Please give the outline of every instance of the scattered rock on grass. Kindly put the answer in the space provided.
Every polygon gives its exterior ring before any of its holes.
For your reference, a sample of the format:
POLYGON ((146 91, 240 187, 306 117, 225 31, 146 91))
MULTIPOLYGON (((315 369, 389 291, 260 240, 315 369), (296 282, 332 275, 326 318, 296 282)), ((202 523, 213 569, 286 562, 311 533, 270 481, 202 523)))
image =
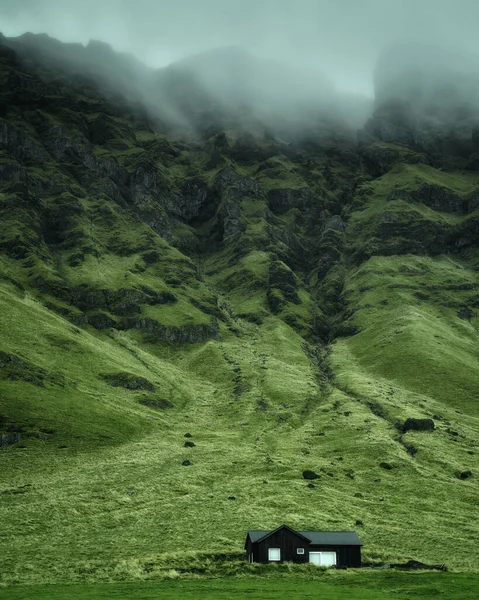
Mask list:
POLYGON ((302 473, 304 479, 309 480, 314 480, 319 478, 320 477, 318 474, 311 470, 304 470, 302 473))
POLYGON ((386 470, 391 470, 395 467, 389 463, 385 462, 382 462, 378 465, 382 468, 386 470))

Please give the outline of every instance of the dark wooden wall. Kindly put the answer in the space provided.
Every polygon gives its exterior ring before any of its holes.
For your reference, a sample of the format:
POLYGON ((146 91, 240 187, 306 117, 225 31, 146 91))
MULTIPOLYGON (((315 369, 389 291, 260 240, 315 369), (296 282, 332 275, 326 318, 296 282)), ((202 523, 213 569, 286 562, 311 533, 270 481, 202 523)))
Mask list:
POLYGON ((290 561, 288 562, 303 563, 308 563, 309 541, 287 529, 281 529, 264 539, 252 545, 252 551, 254 555, 254 562, 266 563, 270 562, 268 558, 268 548, 281 548, 281 562, 290 561), (304 554, 299 556, 296 552, 297 548, 304 548, 304 554))
POLYGON ((334 551, 337 555, 337 566, 356 568, 361 567, 361 546, 316 546, 311 544, 300 536, 286 529, 282 529, 268 537, 255 543, 251 543, 249 538, 246 545, 247 559, 252 551, 254 562, 265 563, 269 563, 268 552, 268 548, 280 548, 281 552, 281 562, 305 563, 309 562, 309 551, 334 551), (297 548, 304 548, 304 554, 297 554, 297 548))

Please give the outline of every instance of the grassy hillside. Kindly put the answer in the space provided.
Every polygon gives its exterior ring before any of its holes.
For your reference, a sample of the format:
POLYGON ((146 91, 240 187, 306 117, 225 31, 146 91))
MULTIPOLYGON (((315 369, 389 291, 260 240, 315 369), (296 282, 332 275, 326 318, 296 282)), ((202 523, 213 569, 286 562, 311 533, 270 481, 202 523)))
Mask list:
POLYGON ((479 285, 477 244, 479 177, 476 172, 448 171, 419 151, 375 140, 361 148, 345 135, 286 141, 256 130, 250 135, 234 130, 177 139, 139 106, 114 101, 57 72, 46 63, 39 69, 18 49, 0 47, 2 87, 0 129, 0 569, 1 583, 143 579, 160 564, 173 567, 200 552, 240 552, 247 528, 272 528, 284 522, 301 529, 357 529, 363 541, 365 561, 396 562, 410 558, 460 569, 477 569, 479 552, 472 542, 477 537, 479 413, 478 326, 479 285), (429 430, 409 429, 407 419, 429 419, 429 430), (302 472, 313 469, 318 479, 305 481, 302 472))

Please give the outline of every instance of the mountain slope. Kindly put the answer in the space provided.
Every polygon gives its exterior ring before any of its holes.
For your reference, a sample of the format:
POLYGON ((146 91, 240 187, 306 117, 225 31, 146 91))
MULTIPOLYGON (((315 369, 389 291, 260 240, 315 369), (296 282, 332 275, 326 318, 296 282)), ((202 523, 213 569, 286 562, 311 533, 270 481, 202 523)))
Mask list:
POLYGON ((408 139, 388 121, 393 113, 378 109, 361 134, 359 145, 346 123, 322 119, 312 121, 310 134, 281 135, 257 121, 250 131, 200 120, 202 134, 173 137, 170 128, 134 99, 118 97, 45 63, 41 69, 17 42, 5 40, 0 50, 2 93, 0 100, 0 304, 0 389, 2 572, 3 582, 145 577, 160 564, 173 565, 180 550, 240 551, 246 528, 270 528, 284 521, 298 528, 358 529, 365 544, 365 559, 377 561, 415 559, 472 569, 479 556, 469 542, 477 536, 477 448, 479 437, 477 346, 479 174, 467 167, 474 144, 446 156, 408 139), (305 481, 302 472, 315 471, 318 479, 305 481))

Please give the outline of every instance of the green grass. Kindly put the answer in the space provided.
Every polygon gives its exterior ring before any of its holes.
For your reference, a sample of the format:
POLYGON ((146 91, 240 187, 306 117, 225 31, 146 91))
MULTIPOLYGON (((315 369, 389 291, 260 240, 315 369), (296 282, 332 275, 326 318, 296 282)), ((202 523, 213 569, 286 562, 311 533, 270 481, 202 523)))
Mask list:
POLYGON ((452 172, 439 170, 425 164, 408 164, 400 162, 392 168, 389 172, 375 180, 366 184, 367 187, 372 189, 377 198, 384 198, 396 188, 412 191, 417 189, 424 183, 435 184, 449 189, 464 196, 473 191, 479 183, 479 178, 477 174, 473 172, 452 172))
MULTIPOLYGON (((238 232, 224 239, 226 199, 214 185, 219 171, 206 141, 171 140, 144 130, 135 133, 128 117, 106 117, 110 140, 91 149, 105 171, 86 170, 85 162, 25 161, 24 168, 35 191, 30 199, 7 176, 1 190, 0 327, 0 434, 19 434, 22 439, 0 449, 0 585, 124 582, 177 574, 193 564, 219 575, 206 553, 240 553, 247 528, 273 528, 283 522, 301 529, 357 529, 363 540, 365 561, 399 562, 411 559, 472 571, 477 570, 479 527, 477 518, 479 430, 478 252, 457 243, 474 218, 436 212, 420 203, 385 200, 396 186, 413 192, 424 182, 442 185, 465 197, 478 185, 478 174, 441 171, 425 165, 399 163, 383 176, 365 183, 352 144, 334 136, 331 150, 306 150, 291 161, 280 154, 288 146, 278 141, 274 158, 247 166, 224 160, 239 176, 255 178, 265 194, 238 199, 238 232), (108 176, 113 161, 124 167, 123 177, 142 166, 156 170, 158 185, 133 198, 108 176), (209 194, 196 219, 182 219, 173 205, 187 181, 210 185, 209 194), (266 204, 270 189, 310 190, 300 206, 275 217, 266 204), (435 431, 402 433, 398 426, 410 417, 435 418, 435 431), (325 220, 340 213, 348 230, 323 234, 325 220), (318 265, 332 248, 339 262, 322 278, 318 265), (301 475, 308 468, 320 475, 311 488, 301 475), (169 337, 193 331, 190 343, 164 340, 169 337), (93 327, 100 312, 106 324, 100 331, 93 327), (217 321, 219 334, 202 330, 217 321), (185 434, 191 434, 195 447, 185 447, 185 434), (328 323, 335 338, 326 344, 328 323), (363 182, 350 199, 352 183, 363 182)), ((327 573, 313 584, 350 598, 354 590, 368 598, 420 594, 457 596, 455 587, 476 586, 475 575, 350 573, 327 573)), ((71 140, 101 116, 102 104, 87 96, 68 97, 56 97, 50 111, 10 111, 7 118, 40 145, 41 123, 62 125, 71 140)), ((251 583, 184 580, 150 585, 143 593, 199 593, 246 594, 251 583)), ((6 592, 19 593, 68 593, 62 588, 13 587, 6 592)), ((272 579, 261 593, 277 595, 278 583, 272 579)), ((2 151, 2 166, 21 159, 2 151)), ((275 144, 260 143, 260 150, 270 153, 275 144)), ((303 578, 306 598, 312 583, 303 578)), ((409 150, 398 153, 407 162, 409 150)))
POLYGON ((473 308, 469 319, 460 316, 462 309, 474 304, 479 282, 476 271, 466 262, 448 257, 428 257, 407 256, 403 257, 374 257, 352 272, 345 290, 349 306, 358 308, 353 318, 360 331, 357 336, 338 344, 345 345, 364 370, 414 393, 423 394, 475 416, 479 416, 479 377, 476 364, 479 357, 477 346, 477 328, 479 322, 473 308))
MULTIPOLYGON (((403 573, 393 572, 365 574, 353 572, 342 574, 333 573, 324 574, 318 579, 297 579, 292 576, 278 579, 272 578, 239 579, 187 580, 141 583, 56 586, 11 587, 0 592, 0 598, 4 597, 13 600, 56 600, 84 600, 103 599, 107 600, 136 598, 142 600, 161 598, 166 600, 187 599, 213 599, 250 598, 254 600, 264 600, 287 596, 293 600, 303 600, 320 597, 330 600, 392 600, 402 596, 424 600, 430 597, 460 600, 475 600, 479 592, 479 579, 477 575, 469 574, 403 573)), ((168 574, 173 578, 175 572, 168 574)))

